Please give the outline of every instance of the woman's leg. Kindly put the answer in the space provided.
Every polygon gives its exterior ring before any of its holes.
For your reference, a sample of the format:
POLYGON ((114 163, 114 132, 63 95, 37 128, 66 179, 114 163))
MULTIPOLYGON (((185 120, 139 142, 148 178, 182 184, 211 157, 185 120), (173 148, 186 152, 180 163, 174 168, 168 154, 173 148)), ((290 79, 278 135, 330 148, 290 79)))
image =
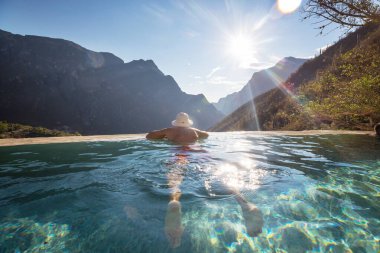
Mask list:
POLYGON ((168 183, 171 189, 171 194, 167 212, 165 220, 165 233, 169 241, 170 246, 173 248, 180 246, 181 242, 181 238, 184 230, 182 225, 181 216, 181 206, 180 201, 181 193, 180 186, 183 179, 183 173, 184 167, 188 162, 185 155, 176 155, 176 162, 170 170, 167 176, 168 178, 168 183))

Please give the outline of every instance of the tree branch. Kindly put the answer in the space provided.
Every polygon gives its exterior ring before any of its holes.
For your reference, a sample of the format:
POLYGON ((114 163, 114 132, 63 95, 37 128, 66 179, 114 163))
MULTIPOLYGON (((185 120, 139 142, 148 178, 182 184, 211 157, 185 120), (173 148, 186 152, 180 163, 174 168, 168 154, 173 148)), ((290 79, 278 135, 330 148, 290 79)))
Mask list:
POLYGON ((348 31, 355 27, 362 26, 368 23, 380 23, 380 0, 308 0, 303 9, 304 15, 304 19, 315 18, 322 20, 312 23, 320 25, 318 28, 322 33, 325 28, 334 24, 336 24, 341 27, 345 27, 348 31))

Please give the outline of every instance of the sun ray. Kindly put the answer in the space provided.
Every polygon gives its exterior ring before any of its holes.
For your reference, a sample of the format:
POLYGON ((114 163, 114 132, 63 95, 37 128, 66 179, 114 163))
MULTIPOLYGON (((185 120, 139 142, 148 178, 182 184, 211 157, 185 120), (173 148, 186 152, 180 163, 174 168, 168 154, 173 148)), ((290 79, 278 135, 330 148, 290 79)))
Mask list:
POLYGON ((252 90, 252 89, 251 85, 248 85, 249 89, 249 93, 251 97, 250 101, 252 109, 251 111, 252 115, 251 115, 254 120, 254 121, 256 128, 257 131, 261 131, 260 125, 259 123, 259 119, 257 115, 257 112, 255 104, 254 98, 252 94, 254 94, 252 90))

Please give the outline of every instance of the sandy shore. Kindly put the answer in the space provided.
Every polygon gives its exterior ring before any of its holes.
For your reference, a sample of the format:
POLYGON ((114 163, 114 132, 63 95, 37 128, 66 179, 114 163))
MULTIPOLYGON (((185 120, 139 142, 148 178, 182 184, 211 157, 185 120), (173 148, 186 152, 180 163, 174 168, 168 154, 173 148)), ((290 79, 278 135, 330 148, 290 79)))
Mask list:
POLYGON ((14 138, 0 139, 0 146, 9 146, 24 145, 37 144, 60 143, 82 142, 103 141, 112 141, 133 140, 145 138, 145 134, 123 134, 121 135, 104 135, 82 136, 75 136, 53 137, 47 137, 25 138, 14 138))
MULTIPOLYGON (((51 137, 22 138, 17 138, 0 139, 0 146, 9 146, 24 145, 37 144, 60 143, 81 142, 104 141, 118 141, 129 140, 144 139, 146 134, 122 134, 118 135, 104 135, 82 136, 51 137)), ((306 131, 255 131, 245 132, 247 133, 260 136, 280 136, 287 135, 291 136, 312 135, 331 135, 344 134, 367 135, 374 135, 374 132, 370 131, 363 131, 323 130, 308 130, 306 131)), ((212 135, 218 135, 229 134, 224 132, 213 133, 209 133, 212 135)), ((236 133, 245 133, 243 132, 233 132, 236 133)))

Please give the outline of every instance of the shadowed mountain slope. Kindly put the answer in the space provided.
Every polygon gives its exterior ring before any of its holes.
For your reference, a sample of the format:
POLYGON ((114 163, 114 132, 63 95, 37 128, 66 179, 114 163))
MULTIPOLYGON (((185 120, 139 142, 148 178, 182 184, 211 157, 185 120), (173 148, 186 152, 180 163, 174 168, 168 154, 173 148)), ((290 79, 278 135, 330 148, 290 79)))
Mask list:
POLYGON ((127 63, 110 53, 99 53, 88 50, 70 41, 36 36, 26 36, 16 35, 0 30, 0 120, 69 131, 77 131, 83 134, 98 134, 139 133, 169 126, 178 112, 183 111, 188 113, 192 117, 196 127, 206 129, 220 120, 223 115, 202 95, 190 95, 183 92, 172 77, 163 74, 151 60, 138 60, 127 63))

